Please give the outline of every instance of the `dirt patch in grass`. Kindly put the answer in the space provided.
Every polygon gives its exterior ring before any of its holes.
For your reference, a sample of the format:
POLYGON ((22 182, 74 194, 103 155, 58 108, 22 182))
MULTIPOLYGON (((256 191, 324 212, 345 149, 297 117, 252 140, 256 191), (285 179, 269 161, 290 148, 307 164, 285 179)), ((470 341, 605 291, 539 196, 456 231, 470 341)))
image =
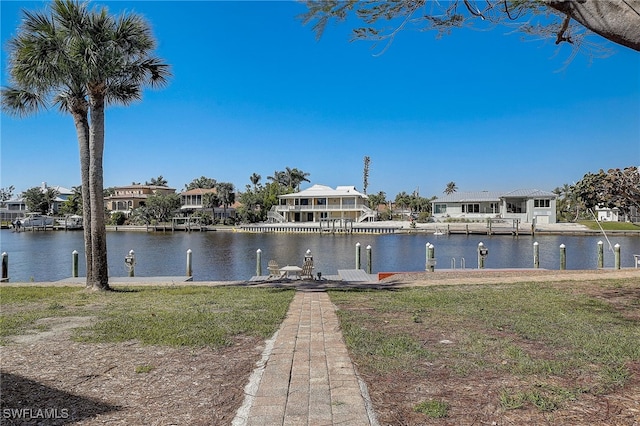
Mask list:
MULTIPOLYGON (((375 312, 376 322, 369 325, 371 329, 409 334, 422 344, 433 356, 415 363, 408 369, 379 373, 354 356, 360 374, 367 384, 374 408, 381 425, 519 425, 527 424, 548 425, 571 425, 594 424, 640 426, 640 361, 628 362, 625 366, 629 375, 623 386, 613 386, 607 389, 596 386, 598 370, 588 368, 568 374, 545 374, 539 377, 529 374, 513 374, 507 367, 518 360, 504 356, 504 350, 488 351, 477 359, 470 357, 462 360, 454 355, 461 336, 456 334, 455 324, 448 329, 446 321, 437 321, 432 325, 429 319, 412 318, 420 323, 413 326, 411 316, 391 310, 382 314, 375 312), (447 415, 443 418, 431 418, 415 409, 426 401, 441 401, 447 404, 447 415)), ((552 286, 605 301, 627 320, 636 321, 640 318, 640 278, 636 274, 623 287, 604 285, 599 281, 574 280, 578 274, 564 275, 547 273, 547 281, 559 281, 552 286)), ((494 331, 495 339, 506 340, 525 355, 537 360, 553 360, 559 356, 553 348, 533 339, 529 341, 499 329, 494 331)), ((414 282, 425 286, 454 283, 455 276, 442 274, 436 279, 429 273, 398 276, 387 280, 396 284, 414 282)), ((496 284, 522 281, 515 273, 502 272, 495 274, 487 273, 485 278, 496 284)), ((371 312, 367 306, 339 303, 340 309, 354 312, 358 315, 371 312)), ((458 276, 458 284, 479 284, 480 276, 458 276)), ((465 335, 473 335, 474 324, 465 329, 465 335)), ((478 325, 478 333, 487 333, 478 325)))
POLYGON ((230 424, 244 398, 244 386, 260 355, 262 341, 257 338, 238 339, 232 346, 220 349, 200 348, 173 348, 142 345, 136 342, 109 344, 91 344, 72 342, 69 337, 71 327, 85 325, 86 319, 79 322, 73 317, 54 318, 42 334, 34 330, 25 335, 14 338, 12 343, 0 348, 1 366, 1 402, 3 417, 0 422, 4 425, 63 425, 67 424, 82 425, 112 424, 125 425, 219 425, 230 424), (23 410, 9 416, 7 409, 23 410), (17 415, 32 416, 31 420, 19 419, 17 415))

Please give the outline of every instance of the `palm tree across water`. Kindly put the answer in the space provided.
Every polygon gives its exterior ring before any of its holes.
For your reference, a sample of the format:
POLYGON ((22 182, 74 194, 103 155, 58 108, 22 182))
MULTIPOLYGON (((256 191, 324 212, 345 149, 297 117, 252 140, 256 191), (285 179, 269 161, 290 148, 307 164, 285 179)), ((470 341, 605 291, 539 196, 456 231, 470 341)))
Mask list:
POLYGON ((78 140, 80 158, 84 232, 87 276, 86 285, 95 289, 109 289, 103 190, 103 156, 105 137, 104 123, 106 106, 114 104, 128 105, 142 98, 142 90, 144 86, 159 87, 165 84, 170 75, 169 66, 153 55, 156 44, 149 25, 141 16, 133 14, 111 16, 106 8, 89 9, 89 4, 71 0, 54 0, 44 12, 23 11, 24 17, 14 37, 8 41, 8 66, 10 74, 10 84, 2 90, 2 109, 21 117, 52 106, 72 116, 78 140))
POLYGON ((445 190, 443 192, 448 195, 455 193, 457 190, 458 189, 455 182, 451 181, 452 182, 447 183, 445 190))

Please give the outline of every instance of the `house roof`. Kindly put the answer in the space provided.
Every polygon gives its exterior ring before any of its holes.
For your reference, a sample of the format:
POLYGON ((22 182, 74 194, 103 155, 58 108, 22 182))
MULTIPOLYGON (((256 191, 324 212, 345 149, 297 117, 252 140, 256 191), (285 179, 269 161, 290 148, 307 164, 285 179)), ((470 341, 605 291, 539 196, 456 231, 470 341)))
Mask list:
POLYGON ((535 198, 533 197, 540 198, 556 198, 557 196, 555 193, 536 189, 519 189, 506 193, 501 196, 504 198, 516 197, 535 198))
POLYGON ((443 196, 436 199, 433 201, 440 202, 499 202, 502 194, 501 192, 491 191, 479 191, 475 192, 457 192, 443 196))
POLYGON ((152 185, 132 184, 134 185, 130 185, 120 186, 114 187, 114 190, 132 189, 145 188, 152 190, 171 190, 175 191, 175 189, 167 186, 159 185, 152 185))
POLYGON ((217 193, 217 190, 214 188, 196 188, 181 192, 180 195, 203 195, 209 193, 217 193))
POLYGON ((441 203, 446 202, 497 202, 505 198, 556 198, 556 194, 551 192, 534 189, 519 189, 509 192, 489 191, 467 192, 457 192, 440 197, 431 202, 441 203))
POLYGON ((334 189, 328 186, 316 184, 308 188, 296 193, 281 195, 280 198, 303 198, 307 197, 311 198, 316 197, 334 197, 355 196, 365 198, 368 196, 356 190, 355 186, 338 186, 334 189))

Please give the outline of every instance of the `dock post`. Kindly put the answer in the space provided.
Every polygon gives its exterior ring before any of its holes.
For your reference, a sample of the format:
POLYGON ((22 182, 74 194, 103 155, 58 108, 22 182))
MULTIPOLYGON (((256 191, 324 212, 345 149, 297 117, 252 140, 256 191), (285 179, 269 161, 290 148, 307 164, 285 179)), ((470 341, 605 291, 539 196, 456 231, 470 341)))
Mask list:
POLYGON ((72 255, 72 277, 74 278, 78 278, 79 255, 77 250, 73 250, 72 255))
POLYGON ((367 273, 370 274, 372 273, 372 253, 371 249, 372 249, 371 245, 369 245, 366 247, 367 255, 367 273))
POLYGON ((355 262, 355 269, 357 270, 361 269, 361 245, 358 241, 355 246, 356 250, 356 252, 355 257, 356 255, 355 262))
POLYGON ((597 268, 602 269, 604 266, 604 245, 603 241, 599 240, 597 244, 598 244, 597 266, 597 268))
POLYGON ((256 254, 256 276, 261 276, 262 274, 261 260, 261 256, 262 252, 261 249, 257 249, 256 254))
POLYGON ((3 282, 7 282, 9 281, 8 274, 8 254, 4 251, 1 256, 2 256, 2 270, 1 281, 3 282))
POLYGON ((435 267, 435 247, 433 244, 427 243, 427 253, 426 270, 432 272, 434 271, 435 267))
POLYGON ((488 252, 485 248, 483 243, 479 242, 477 250, 478 256, 478 269, 484 269, 485 265, 485 258, 488 252))
POLYGON ((533 244, 534 256, 534 268, 536 268, 536 269, 540 267, 539 260, 539 244, 538 242, 534 242, 533 244))
POLYGON ((621 267, 621 263, 620 259, 621 249, 619 244, 617 242, 614 247, 614 268, 616 269, 620 269, 621 267))
POLYGON ((561 244, 560 247, 560 270, 565 270, 566 268, 566 246, 563 244, 561 244))
POLYGON ((190 249, 188 249, 186 253, 187 253, 186 268, 186 274, 188 277, 192 277, 193 276, 192 265, 192 250, 190 249))
POLYGON ((125 265, 127 266, 128 270, 128 276, 130 277, 134 277, 135 275, 135 255, 134 250, 130 250, 128 256, 125 257, 125 265))
POLYGON ((429 254, 429 250, 430 244, 428 241, 425 246, 425 271, 428 271, 429 269, 429 258, 430 260, 429 254))

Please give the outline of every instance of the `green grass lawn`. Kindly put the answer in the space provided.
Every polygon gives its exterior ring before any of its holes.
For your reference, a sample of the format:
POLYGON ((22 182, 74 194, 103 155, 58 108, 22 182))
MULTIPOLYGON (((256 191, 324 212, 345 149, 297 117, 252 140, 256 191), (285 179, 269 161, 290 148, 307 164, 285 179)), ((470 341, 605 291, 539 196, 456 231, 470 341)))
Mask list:
POLYGON ((585 220, 580 220, 579 223, 586 226, 590 229, 596 230, 600 230, 600 225, 605 231, 611 230, 630 231, 640 231, 640 226, 636 224, 628 222, 600 222, 585 220))
MULTIPOLYGON (((605 394, 625 384, 631 375, 628 365, 640 360, 640 322, 637 314, 640 304, 637 293, 638 281, 607 280, 597 284, 597 289, 584 293, 570 282, 558 284, 523 283, 508 285, 451 286, 418 288, 390 291, 330 291, 331 299, 339 308, 338 312, 344 337, 354 361, 365 375, 377 377, 379 382, 395 375, 409 381, 411 376, 418 382, 428 376, 435 393, 440 381, 450 388, 459 384, 461 392, 472 383, 482 383, 483 377, 492 376, 511 378, 520 385, 501 387, 499 404, 507 411, 529 404, 543 411, 552 411, 583 393, 605 394), (602 297, 588 296, 594 292, 617 295, 615 305, 602 297), (434 379, 435 372, 447 372, 445 377, 434 379)), ((425 407, 415 407, 416 412, 425 407)))
POLYGON ((37 320, 43 318, 67 316, 91 316, 97 318, 91 327, 75 330, 74 339, 89 342, 114 342, 136 340, 146 344, 199 347, 207 346, 216 347, 232 345, 234 337, 244 335, 268 338, 276 331, 285 316, 294 292, 290 290, 262 289, 231 287, 214 287, 183 286, 166 288, 141 287, 120 289, 112 292, 88 292, 84 288, 70 287, 0 287, 0 342, 6 342, 7 337, 32 328, 37 320))

